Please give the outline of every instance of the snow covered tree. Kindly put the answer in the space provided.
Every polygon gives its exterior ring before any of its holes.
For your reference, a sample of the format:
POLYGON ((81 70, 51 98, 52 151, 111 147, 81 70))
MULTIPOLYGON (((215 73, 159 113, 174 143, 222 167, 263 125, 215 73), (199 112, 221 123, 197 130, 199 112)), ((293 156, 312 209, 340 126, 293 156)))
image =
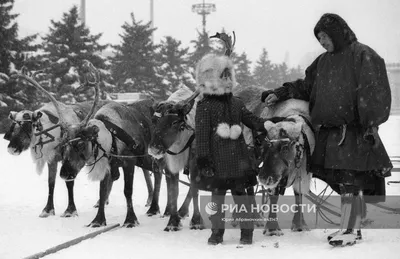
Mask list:
POLYGON ((295 68, 291 68, 289 71, 288 75, 290 80, 294 80, 292 81, 299 79, 304 79, 305 75, 305 72, 300 68, 302 67, 298 66, 295 68))
POLYGON ((120 45, 114 45, 113 47, 116 51, 115 56, 113 59, 112 75, 116 80, 118 91, 123 92, 141 92, 149 94, 158 99, 162 99, 166 97, 165 93, 165 89, 162 89, 161 78, 157 73, 157 69, 160 65, 156 58, 156 53, 158 45, 153 44, 151 37, 154 30, 156 30, 151 28, 151 23, 149 22, 145 24, 141 21, 136 21, 133 13, 131 13, 131 22, 126 22, 122 25, 123 33, 121 34, 122 42, 120 45))
POLYGON ((249 86, 254 84, 253 79, 251 73, 251 62, 248 58, 246 53, 244 51, 242 54, 234 59, 234 61, 236 68, 235 72, 236 76, 236 80, 238 84, 242 87, 244 87, 249 86))
POLYGON ((188 48, 181 48, 181 41, 175 39, 167 35, 161 42, 160 50, 157 53, 157 60, 161 65, 158 69, 158 73, 161 77, 163 86, 166 90, 168 95, 176 90, 182 84, 189 87, 189 88, 194 89, 194 84, 195 84, 193 76, 190 74, 190 70, 188 56, 188 48))
POLYGON ((197 40, 192 40, 191 43, 195 45, 193 47, 194 51, 190 54, 189 60, 191 68, 194 70, 198 62, 205 54, 213 52, 214 50, 210 44, 209 37, 208 33, 204 30, 201 32, 198 31, 198 36, 197 40))
POLYGON ((44 67, 46 75, 42 81, 43 87, 48 87, 51 92, 55 93, 56 98, 67 103, 71 103, 93 98, 94 90, 91 89, 85 93, 76 96, 72 93, 81 83, 82 79, 79 73, 81 67, 84 60, 88 60, 100 71, 102 83, 100 87, 104 91, 112 91, 113 88, 111 75, 109 71, 111 64, 107 59, 100 54, 108 46, 99 44, 102 34, 92 35, 86 26, 79 19, 77 6, 73 6, 68 13, 63 14, 61 21, 57 21, 51 20, 51 26, 47 35, 43 39, 45 53, 42 58, 48 63, 44 67))
POLYGON ((255 85, 261 86, 266 88, 270 87, 273 82, 274 84, 273 75, 272 77, 273 71, 273 66, 270 60, 269 61, 268 53, 264 47, 259 58, 256 62, 256 65, 253 72, 253 77, 255 85))
MULTIPOLYGON (((10 75, 24 66, 28 67, 28 69, 36 69, 39 62, 35 62, 35 56, 31 54, 36 51, 38 46, 32 42, 36 39, 37 35, 28 36, 22 39, 18 38, 18 24, 15 20, 18 16, 18 14, 13 14, 12 11, 14 4, 14 0, 0 0, 0 128, 5 128, 1 126, 6 123, 8 114, 12 110, 30 109, 38 104, 38 99, 34 88, 27 86, 26 82, 21 81, 17 82, 9 79, 10 75)), ((4 131, 0 129, 0 133, 4 131)))

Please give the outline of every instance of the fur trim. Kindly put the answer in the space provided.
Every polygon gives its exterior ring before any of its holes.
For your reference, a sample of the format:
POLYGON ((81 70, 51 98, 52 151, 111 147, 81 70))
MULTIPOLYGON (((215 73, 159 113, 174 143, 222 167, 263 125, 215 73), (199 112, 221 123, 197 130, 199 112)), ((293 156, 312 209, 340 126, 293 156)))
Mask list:
POLYGON ((220 95, 228 93, 231 93, 233 89, 236 85, 236 81, 234 67, 232 60, 226 56, 218 56, 214 54, 207 54, 201 59, 197 65, 196 70, 196 86, 201 94, 207 94, 220 95), (226 78, 221 76, 226 69, 228 69, 230 76, 226 78))
MULTIPOLYGON (((105 126, 104 123, 99 120, 95 119, 91 119, 88 124, 88 128, 93 125, 96 125, 99 129, 97 140, 98 142, 106 152, 110 152, 112 144, 112 138, 111 134, 105 126)), ((110 167, 108 158, 103 157, 95 163, 94 168, 88 166, 88 169, 92 170, 88 175, 89 180, 94 181, 99 181, 103 180, 106 174, 110 173, 110 167)), ((92 155, 86 164, 90 164, 94 163, 95 159, 92 155)), ((98 158, 104 155, 103 151, 99 149, 98 158)))
POLYGON ((226 139, 230 137, 230 126, 226 123, 220 123, 217 128, 217 132, 216 130, 217 135, 218 135, 222 138, 226 139))
POLYGON ((236 124, 236 125, 229 126, 227 123, 220 123, 217 128, 217 132, 216 130, 217 135, 224 139, 228 139, 228 138, 233 140, 238 139, 242 132, 242 130, 241 126, 236 124))
POLYGON ((234 140, 234 139, 238 139, 240 135, 242 132, 242 128, 238 125, 232 125, 230 131, 230 138, 234 140))

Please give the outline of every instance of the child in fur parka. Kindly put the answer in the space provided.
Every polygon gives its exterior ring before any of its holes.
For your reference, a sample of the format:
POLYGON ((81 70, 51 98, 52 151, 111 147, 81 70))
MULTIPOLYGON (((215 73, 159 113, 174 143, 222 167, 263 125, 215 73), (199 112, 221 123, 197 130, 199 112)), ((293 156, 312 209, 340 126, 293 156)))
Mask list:
MULTIPOLYGON (((223 241, 224 228, 223 215, 221 211, 221 206, 224 202, 227 189, 230 190, 237 205, 244 204, 249 208, 249 199, 244 190, 257 184, 256 173, 252 168, 247 147, 242 132, 241 123, 254 130, 265 132, 264 124, 265 120, 256 116, 247 109, 242 101, 232 95, 232 90, 236 83, 233 63, 229 57, 210 54, 203 57, 197 65, 196 74, 197 87, 203 97, 197 104, 195 122, 196 146, 198 175, 193 182, 200 190, 212 191, 212 202, 217 204, 218 212, 211 217, 212 227, 212 235, 208 240, 208 244, 217 244, 223 241)), ((240 244, 251 244, 254 226, 252 222, 240 222, 241 233, 240 244)))

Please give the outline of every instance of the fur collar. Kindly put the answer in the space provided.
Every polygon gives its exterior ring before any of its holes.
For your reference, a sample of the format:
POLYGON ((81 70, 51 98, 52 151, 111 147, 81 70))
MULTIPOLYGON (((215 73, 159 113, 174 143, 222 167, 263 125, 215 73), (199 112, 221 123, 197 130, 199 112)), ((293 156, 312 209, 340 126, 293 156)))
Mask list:
POLYGON ((216 100, 224 102, 226 101, 227 102, 231 100, 233 96, 233 94, 232 93, 228 93, 220 95, 216 94, 212 94, 204 93, 204 97, 208 97, 207 98, 216 100))

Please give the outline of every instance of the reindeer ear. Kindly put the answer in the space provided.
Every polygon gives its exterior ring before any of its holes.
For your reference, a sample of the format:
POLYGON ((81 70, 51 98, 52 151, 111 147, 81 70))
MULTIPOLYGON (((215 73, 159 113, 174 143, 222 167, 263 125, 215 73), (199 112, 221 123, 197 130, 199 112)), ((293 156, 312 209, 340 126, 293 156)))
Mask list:
POLYGON ((10 111, 9 115, 9 119, 14 120, 15 120, 17 113, 16 111, 10 111))
POLYGON ((264 122, 264 128, 265 128, 267 132, 269 137, 274 138, 276 138, 278 136, 278 132, 277 125, 271 121, 268 120, 264 122))
POLYGON ((36 121, 41 118, 43 114, 41 113, 43 112, 38 111, 34 111, 33 114, 32 118, 34 122, 35 121, 36 121))
POLYGON ((185 104, 183 107, 183 114, 186 115, 190 112, 195 102, 195 99, 191 100, 190 102, 186 103, 185 104))
POLYGON ((264 128, 268 131, 273 127, 276 125, 272 122, 268 120, 264 122, 264 128))
POLYGON ((299 122, 294 123, 293 122, 286 124, 283 128, 285 129, 289 137, 293 139, 294 138, 298 137, 301 133, 302 128, 302 124, 303 123, 299 122))

